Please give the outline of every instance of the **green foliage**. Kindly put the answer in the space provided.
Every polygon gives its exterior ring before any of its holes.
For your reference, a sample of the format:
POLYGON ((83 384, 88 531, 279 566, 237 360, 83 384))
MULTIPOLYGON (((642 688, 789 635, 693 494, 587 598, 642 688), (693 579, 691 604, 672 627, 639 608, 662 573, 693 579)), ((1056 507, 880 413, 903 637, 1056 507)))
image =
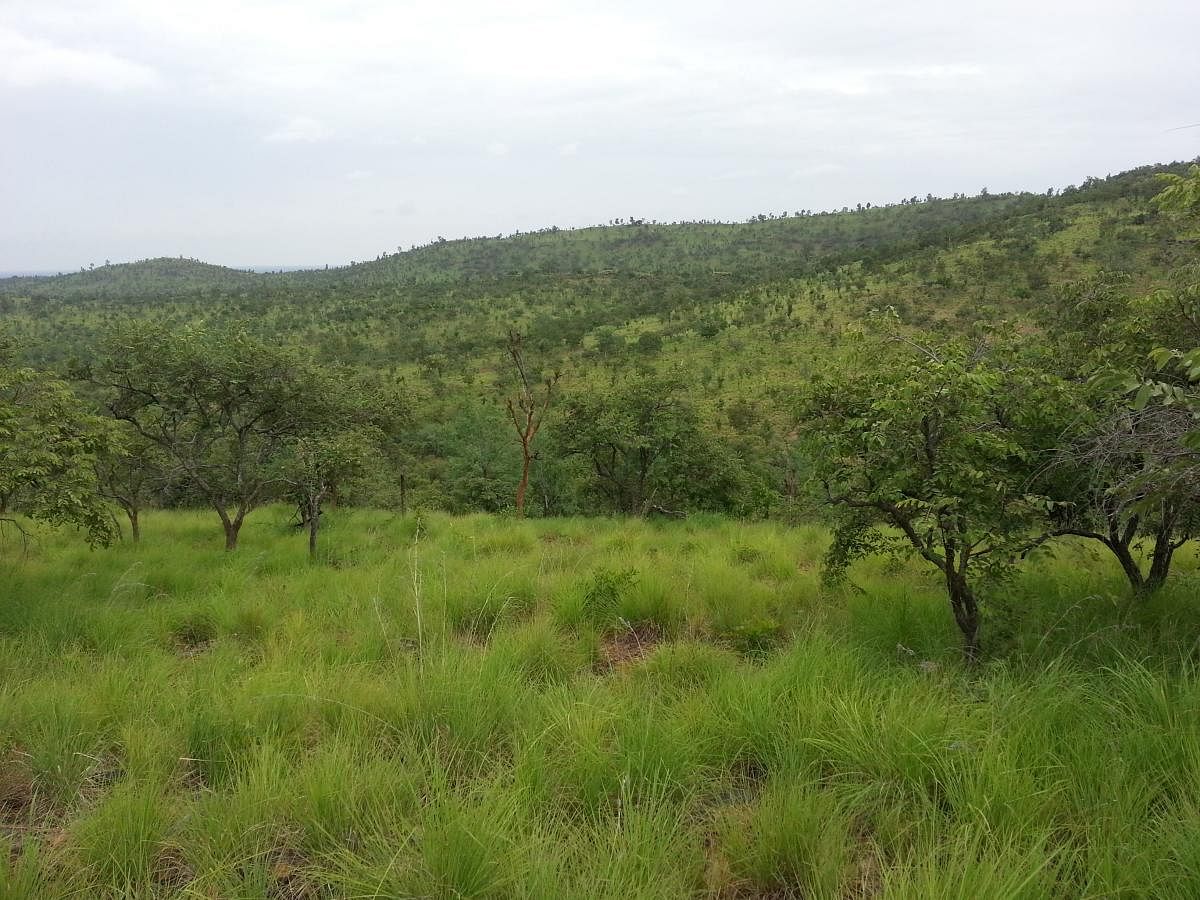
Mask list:
POLYGON ((1029 493, 1040 456, 1055 447, 1061 423, 1069 418, 1072 399, 1067 385, 1041 370, 1024 365, 1005 347, 961 342, 927 343, 897 337, 888 343, 868 342, 856 372, 817 381, 804 399, 802 413, 806 446, 813 459, 815 485, 831 504, 846 509, 828 559, 835 574, 856 556, 881 549, 887 536, 868 532, 882 525, 898 530, 908 548, 940 571, 969 655, 977 653, 979 614, 969 573, 982 567, 991 576, 1006 574, 1031 545, 1030 533, 1045 502, 1029 493))
POLYGON ((1159 180, 1167 186, 1152 199, 1155 204, 1168 211, 1184 215, 1200 215, 1200 165, 1191 165, 1186 174, 1164 173, 1159 175, 1159 180))
POLYGON ((565 452, 581 456, 589 462, 593 473, 592 486, 614 512, 638 515, 653 511, 674 512, 712 509, 754 510, 762 499, 752 478, 728 448, 705 433, 695 407, 688 401, 679 381, 667 378, 631 378, 605 389, 597 387, 566 397, 558 434, 565 452))
MULTIPOLYGON (((566 370, 576 391, 642 377, 674 377, 705 435, 776 495, 727 510, 799 508, 788 461, 792 427, 788 386, 845 363, 851 330, 873 308, 895 307, 906 324, 952 332, 1000 319, 1026 324, 1062 284, 1109 269, 1132 275, 1135 296, 1161 285, 1193 255, 1176 221, 1147 205, 1161 172, 1186 173, 1179 165, 1141 169, 1049 194, 935 198, 842 212, 758 216, 744 224, 626 222, 605 227, 445 242, 337 269, 256 275, 180 260, 152 260, 47 279, 10 279, 0 283, 0 313, 27 363, 43 367, 96 360, 103 335, 125 320, 149 321, 170 330, 240 328, 274 347, 300 348, 325 364, 349 367, 405 395, 409 422, 390 435, 383 463, 363 483, 362 497, 390 506, 400 506, 399 472, 409 503, 458 510, 499 510, 512 504, 514 447, 504 447, 502 409, 474 415, 479 426, 453 433, 464 409, 494 405, 509 389, 495 354, 505 329, 518 328, 547 371, 566 370), (612 353, 595 355, 600 335, 612 353)), ((531 512, 599 512, 613 507, 584 472, 552 448, 553 413, 531 469, 531 512)), ((197 502, 196 498, 167 485, 168 502, 197 502)))
POLYGON ((140 438, 157 446, 185 478, 198 497, 216 510, 225 529, 227 550, 234 548, 244 517, 256 506, 270 498, 277 460, 288 444, 342 419, 346 411, 334 382, 291 351, 259 341, 241 329, 207 330, 198 327, 173 331, 143 323, 113 332, 100 358, 77 373, 103 392, 105 406, 114 418, 128 424, 140 438))
POLYGON ((734 875, 762 893, 793 891, 804 897, 835 898, 849 875, 852 850, 852 828, 847 816, 838 807, 836 797, 830 793, 799 786, 789 779, 781 783, 769 784, 744 816, 731 815, 722 825, 723 849, 734 875))
MULTIPOLYGON (((116 438, 108 423, 90 412, 63 382, 24 368, 12 368, 0 362, 0 513, 15 509, 34 519, 57 525, 73 525, 82 528, 90 544, 106 544, 116 535, 115 525, 99 493, 94 465, 115 444, 116 438)), ((19 521, 5 516, 0 521, 21 528, 19 521)))
MULTIPOLYGON (((289 441, 281 453, 276 477, 297 506, 302 524, 308 529, 310 556, 316 556, 318 531, 325 502, 364 474, 378 457, 383 434, 378 428, 365 424, 356 425, 351 421, 344 421, 338 426, 327 424, 317 430, 297 435, 289 441)), ((370 414, 359 408, 358 413, 364 417, 370 414)))
POLYGON ((587 620, 598 627, 611 627, 616 624, 624 597, 637 581, 638 573, 633 569, 620 571, 600 569, 593 573, 583 587, 580 598, 582 611, 587 620))

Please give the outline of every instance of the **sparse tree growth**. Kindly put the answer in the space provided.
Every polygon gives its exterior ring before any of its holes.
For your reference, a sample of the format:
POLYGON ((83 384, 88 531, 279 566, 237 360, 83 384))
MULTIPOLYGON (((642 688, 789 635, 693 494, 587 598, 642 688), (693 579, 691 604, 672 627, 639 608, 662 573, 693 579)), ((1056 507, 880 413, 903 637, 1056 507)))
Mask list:
POLYGON ((850 203, 843 212, 756 212, 743 223, 661 223, 633 214, 599 228, 547 229, 501 238, 445 239, 338 268, 254 275, 179 258, 89 266, 60 277, 0 279, 0 411, 0 724, 0 897, 599 897, 1192 898, 1200 896, 1200 683, 1196 663, 1200 630, 1200 167, 1153 166, 1046 192, 850 203), (231 556, 202 534, 218 513, 231 556))

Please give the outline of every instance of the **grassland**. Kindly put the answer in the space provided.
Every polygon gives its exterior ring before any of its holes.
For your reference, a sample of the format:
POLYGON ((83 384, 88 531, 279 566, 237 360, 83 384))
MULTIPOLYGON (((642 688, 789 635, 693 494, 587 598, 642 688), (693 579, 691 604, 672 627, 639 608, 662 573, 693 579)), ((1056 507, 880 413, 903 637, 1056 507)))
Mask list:
POLYGON ((237 554, 223 554, 215 516, 198 513, 149 513, 143 543, 91 553, 66 534, 44 533, 26 550, 8 540, 0 556, 0 843, 0 897, 726 897, 1194 897, 1200 894, 1200 677, 1197 673, 1196 559, 1189 555, 1170 589, 1141 605, 1126 600, 1118 572, 1084 547, 1066 549, 991 592, 988 661, 972 672, 958 663, 956 636, 936 580, 916 565, 880 560, 858 565, 844 589, 823 589, 818 566, 826 539, 822 530, 699 518, 682 522, 422 516, 339 510, 330 516, 324 560, 311 565, 282 508, 252 516, 237 554))

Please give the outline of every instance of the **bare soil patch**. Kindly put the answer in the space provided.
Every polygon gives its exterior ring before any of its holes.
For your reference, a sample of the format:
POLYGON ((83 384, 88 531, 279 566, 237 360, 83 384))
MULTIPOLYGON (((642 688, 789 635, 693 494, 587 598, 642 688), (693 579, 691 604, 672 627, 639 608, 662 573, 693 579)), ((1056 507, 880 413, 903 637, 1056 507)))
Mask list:
POLYGON ((595 670, 600 673, 609 673, 626 668, 651 653, 665 638, 661 627, 652 623, 641 623, 608 632, 601 640, 598 658, 595 665, 595 670))

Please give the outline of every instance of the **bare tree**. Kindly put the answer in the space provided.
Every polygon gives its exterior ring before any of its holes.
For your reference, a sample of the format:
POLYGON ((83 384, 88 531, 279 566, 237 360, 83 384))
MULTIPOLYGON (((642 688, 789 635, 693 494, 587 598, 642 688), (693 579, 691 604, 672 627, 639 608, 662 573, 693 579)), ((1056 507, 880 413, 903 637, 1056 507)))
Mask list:
POLYGON ((536 384, 530 377, 524 358, 524 338, 517 330, 509 329, 507 337, 507 351, 518 377, 517 394, 506 399, 506 406, 521 446, 522 456, 522 475, 516 491, 515 504, 518 516, 523 516, 532 462, 536 459, 533 443, 551 404, 561 373, 556 371, 553 375, 536 384))

